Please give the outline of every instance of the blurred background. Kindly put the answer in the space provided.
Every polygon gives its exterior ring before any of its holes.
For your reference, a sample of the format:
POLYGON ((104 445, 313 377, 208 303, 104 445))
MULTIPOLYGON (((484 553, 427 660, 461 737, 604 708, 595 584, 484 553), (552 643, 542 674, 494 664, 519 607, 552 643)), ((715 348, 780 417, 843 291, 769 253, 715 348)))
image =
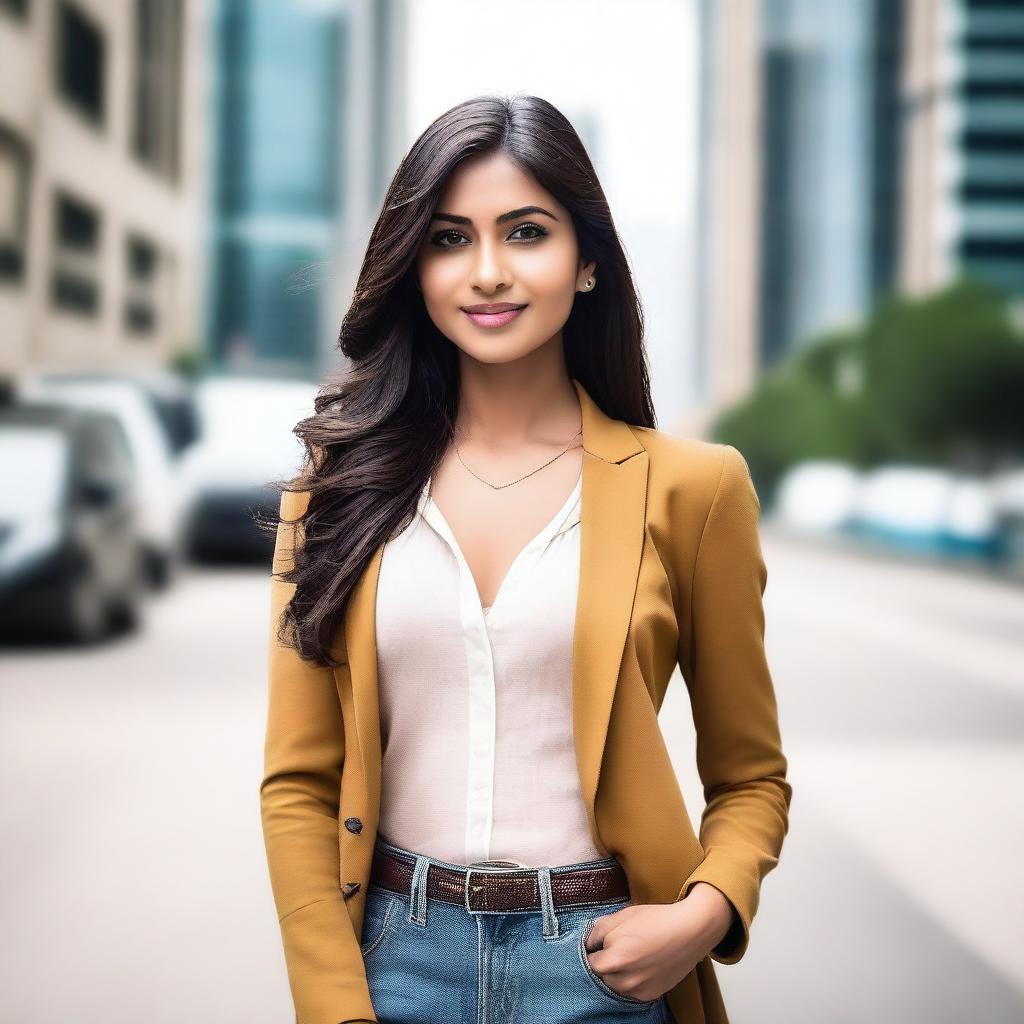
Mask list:
MULTIPOLYGON (((767 880, 744 966, 717 967, 733 1023, 1024 1020, 1024 800, 1024 194, 1024 3, 989 0, 521 0, 513 4, 421 0, 0 0, 0 690, 5 955, 0 961, 0 1018, 13 1022, 288 1020, 293 1016, 264 858, 258 804, 266 698, 270 542, 252 520, 278 506, 268 482, 293 473, 301 451, 290 429, 310 411, 319 380, 341 364, 336 335, 387 182, 411 141, 442 111, 477 92, 537 93, 557 104, 579 129, 601 177, 644 301, 655 402, 661 429, 736 445, 746 457, 761 497, 768 645, 795 797, 783 859, 767 880)), ((685 687, 676 679, 660 716, 696 826, 703 804, 685 687)))

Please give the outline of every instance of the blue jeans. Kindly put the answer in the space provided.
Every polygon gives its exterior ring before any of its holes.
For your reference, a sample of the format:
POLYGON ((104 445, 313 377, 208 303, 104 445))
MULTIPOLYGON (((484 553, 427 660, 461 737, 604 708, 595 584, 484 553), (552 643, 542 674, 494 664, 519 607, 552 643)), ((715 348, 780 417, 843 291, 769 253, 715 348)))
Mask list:
MULTIPOLYGON (((543 909, 509 912, 478 910, 428 897, 424 884, 428 865, 465 868, 392 845, 378 836, 379 846, 415 862, 411 892, 401 895, 370 882, 366 896, 362 950, 371 998, 379 1024, 578 1024, 589 1021, 605 1024, 676 1024, 664 996, 647 1002, 613 991, 589 965, 584 942, 591 921, 629 905, 629 897, 556 911, 550 899, 550 873, 615 863, 613 858, 539 869, 543 909)), ((492 866, 475 870, 503 870, 492 866)))

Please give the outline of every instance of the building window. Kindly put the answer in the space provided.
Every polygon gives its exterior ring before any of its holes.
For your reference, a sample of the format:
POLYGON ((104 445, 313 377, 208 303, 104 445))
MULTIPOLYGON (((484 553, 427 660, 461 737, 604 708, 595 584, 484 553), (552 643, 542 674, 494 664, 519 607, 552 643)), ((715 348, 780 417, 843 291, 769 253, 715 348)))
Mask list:
POLYGON ((103 124, 105 101, 104 88, 105 66, 105 43, 100 29, 67 1, 59 5, 57 21, 56 58, 57 89, 60 96, 95 123, 103 124))
POLYGON ((152 334, 157 325, 158 299, 158 287, 160 279, 160 255, 156 246, 139 235, 128 235, 125 248, 126 266, 126 296, 124 310, 124 326, 127 331, 135 335, 152 334))
POLYGON ((56 198, 54 252, 51 286, 51 301, 56 308, 79 314, 97 314, 99 309, 100 287, 100 218, 96 210, 65 193, 58 193, 56 198))
POLYGON ((30 156, 27 144, 20 137, 0 125, 0 280, 17 281, 24 277, 26 256, 28 209, 28 190, 30 170, 30 156))
POLYGON ((134 103, 132 129, 132 151, 138 159, 169 180, 176 181, 179 173, 183 0, 136 0, 134 7, 134 103))

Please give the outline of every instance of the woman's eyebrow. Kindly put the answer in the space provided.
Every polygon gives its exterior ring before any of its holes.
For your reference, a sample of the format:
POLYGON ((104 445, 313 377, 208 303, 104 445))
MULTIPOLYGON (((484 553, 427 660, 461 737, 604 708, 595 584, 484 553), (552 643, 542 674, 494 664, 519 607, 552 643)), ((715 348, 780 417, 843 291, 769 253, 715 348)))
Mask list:
MULTIPOLYGON (((497 224, 529 214, 543 214, 557 221, 557 216, 542 207, 536 206, 526 206, 502 214, 495 218, 495 223, 497 224)), ((462 225, 473 226, 471 218, 443 212, 436 212, 432 215, 431 220, 441 220, 462 225)))

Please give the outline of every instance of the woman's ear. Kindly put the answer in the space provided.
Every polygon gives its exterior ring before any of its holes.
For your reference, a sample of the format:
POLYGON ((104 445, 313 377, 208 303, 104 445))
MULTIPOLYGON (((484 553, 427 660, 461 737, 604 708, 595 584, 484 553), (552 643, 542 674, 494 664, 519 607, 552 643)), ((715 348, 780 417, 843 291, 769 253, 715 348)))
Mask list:
POLYGON ((585 263, 581 261, 577 279, 577 290, 590 291, 596 284, 596 261, 590 261, 585 263))

